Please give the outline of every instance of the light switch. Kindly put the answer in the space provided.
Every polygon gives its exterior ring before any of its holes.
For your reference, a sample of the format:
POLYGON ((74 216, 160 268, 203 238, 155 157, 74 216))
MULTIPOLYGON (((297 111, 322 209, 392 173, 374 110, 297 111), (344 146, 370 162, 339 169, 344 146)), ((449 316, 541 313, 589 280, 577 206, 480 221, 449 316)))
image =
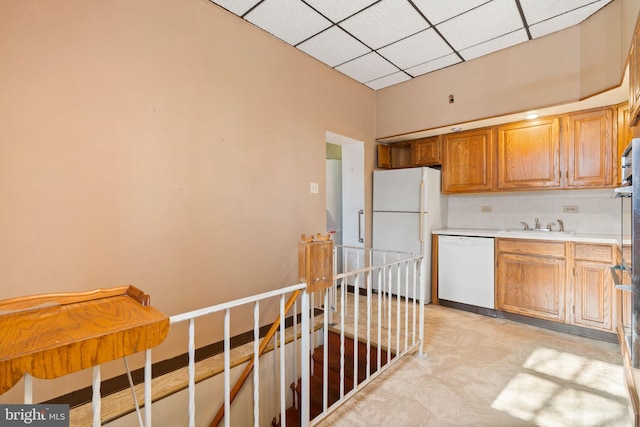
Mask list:
POLYGON ((319 193, 319 187, 318 183, 311 182, 310 185, 310 193, 315 194, 319 193))

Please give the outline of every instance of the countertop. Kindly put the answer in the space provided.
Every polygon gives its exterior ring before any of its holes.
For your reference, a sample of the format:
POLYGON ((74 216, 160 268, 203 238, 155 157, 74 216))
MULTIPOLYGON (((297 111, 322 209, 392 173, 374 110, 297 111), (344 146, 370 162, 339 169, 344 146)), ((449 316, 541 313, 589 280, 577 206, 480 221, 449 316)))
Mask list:
MULTIPOLYGON (((568 232, 562 233, 555 231, 535 231, 513 230, 479 229, 453 229, 441 229, 433 230, 431 234, 442 235, 451 235, 477 237, 506 238, 565 241, 578 242, 608 244, 620 245, 621 235, 603 234, 595 234, 568 232)), ((630 236, 625 236, 621 239, 623 244, 630 244, 631 240, 630 236)))

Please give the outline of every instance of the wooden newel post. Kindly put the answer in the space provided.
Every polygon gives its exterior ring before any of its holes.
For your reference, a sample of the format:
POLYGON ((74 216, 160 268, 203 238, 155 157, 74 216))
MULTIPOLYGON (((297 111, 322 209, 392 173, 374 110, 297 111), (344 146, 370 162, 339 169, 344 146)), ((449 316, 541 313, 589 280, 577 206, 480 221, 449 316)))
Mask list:
POLYGON ((299 280, 307 284, 307 292, 311 293, 331 287, 333 283, 333 243, 330 239, 330 235, 322 236, 319 232, 316 237, 312 236, 308 237, 303 234, 298 247, 299 261, 299 280))

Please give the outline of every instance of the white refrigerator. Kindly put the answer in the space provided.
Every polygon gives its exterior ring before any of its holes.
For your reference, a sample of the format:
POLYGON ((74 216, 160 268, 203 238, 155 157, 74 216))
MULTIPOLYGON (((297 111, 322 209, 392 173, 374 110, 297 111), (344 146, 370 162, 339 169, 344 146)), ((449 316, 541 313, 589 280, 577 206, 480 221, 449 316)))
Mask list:
MULTIPOLYGON (((425 290, 425 303, 431 302, 431 230, 446 227, 447 209, 447 197, 441 194, 441 175, 438 169, 423 167, 402 169, 373 171, 373 228, 372 243, 374 249, 379 249, 408 252, 425 255, 424 262, 424 275, 419 283, 425 290)), ((420 297, 420 287, 416 288, 415 296, 411 285, 406 293, 404 289, 392 288, 392 293, 416 299, 420 297)), ((374 290, 382 286, 374 279, 374 290)), ((377 263, 381 261, 379 255, 374 257, 377 263)), ((414 279, 411 275, 410 282, 414 279)))

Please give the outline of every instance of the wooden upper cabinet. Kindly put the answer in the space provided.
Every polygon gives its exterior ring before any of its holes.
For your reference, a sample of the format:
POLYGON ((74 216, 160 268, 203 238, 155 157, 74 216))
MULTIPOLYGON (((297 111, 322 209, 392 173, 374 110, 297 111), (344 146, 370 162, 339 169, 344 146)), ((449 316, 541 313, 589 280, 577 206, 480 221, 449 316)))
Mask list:
POLYGON ((632 37, 628 63, 629 69, 629 87, 630 91, 629 95, 630 113, 630 117, 629 121, 631 126, 635 126, 637 124, 640 117, 640 54, 639 50, 640 44, 640 22, 637 22, 635 31, 632 37))
POLYGON ((492 162, 494 150, 494 138, 492 128, 486 128, 475 130, 455 133, 442 136, 443 159, 442 164, 442 192, 447 193, 458 193, 491 191, 493 170, 492 162))
POLYGON ((384 144, 377 144, 377 164, 379 168, 389 169, 392 168, 391 155, 391 146, 384 144))
POLYGON ((560 120, 556 116, 532 121, 517 122, 498 126, 497 188, 503 190, 542 188, 557 188, 561 187, 560 170, 560 120))
POLYGON ((464 193, 553 189, 600 188, 615 187, 619 181, 620 154, 632 137, 631 120, 633 116, 631 105, 627 103, 574 112, 534 120, 516 122, 485 128, 387 144, 377 144, 378 168, 390 169, 442 165, 442 193, 464 193))
POLYGON ((386 169, 408 168, 413 167, 441 165, 441 159, 440 141, 438 136, 430 137, 387 144, 377 144, 378 158, 378 167, 386 169))
POLYGON ((617 147, 613 132, 613 109, 608 107, 565 114, 563 117, 566 123, 564 136, 565 154, 567 161, 566 181, 565 186, 569 188, 592 188, 613 186, 617 164, 616 159, 617 147))
POLYGON ((413 166, 426 166, 439 165, 441 164, 440 147, 440 141, 438 136, 432 137, 424 138, 411 141, 411 162, 413 166))
POLYGON ((629 122, 630 116, 630 108, 628 103, 623 103, 618 105, 616 109, 617 113, 617 157, 616 162, 617 166, 615 171, 617 175, 614 180, 616 186, 619 184, 622 178, 621 161, 622 154, 631 141, 633 133, 629 122))

